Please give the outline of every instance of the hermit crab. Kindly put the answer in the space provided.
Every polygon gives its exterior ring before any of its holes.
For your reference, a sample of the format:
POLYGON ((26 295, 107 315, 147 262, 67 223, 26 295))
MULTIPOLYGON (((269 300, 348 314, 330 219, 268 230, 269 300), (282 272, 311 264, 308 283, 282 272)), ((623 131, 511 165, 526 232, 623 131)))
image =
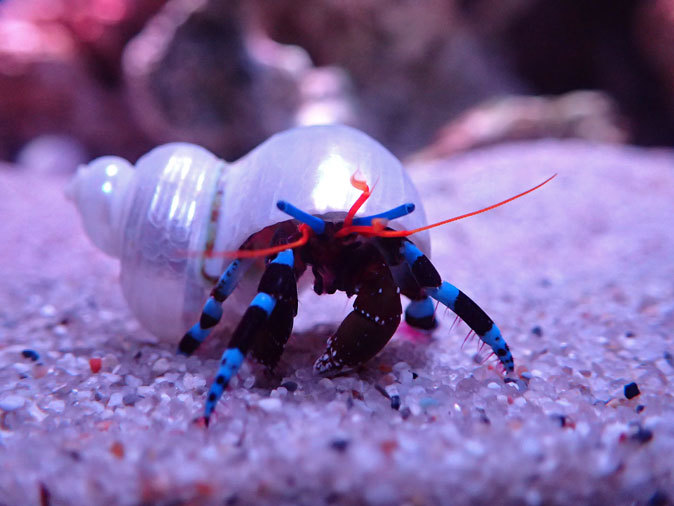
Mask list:
POLYGON ((241 159, 229 164, 199 146, 177 143, 159 146, 139 159, 135 167, 119 157, 102 157, 79 169, 67 192, 79 209, 87 234, 101 250, 121 259, 121 282, 125 298, 138 320, 156 336, 179 341, 178 351, 190 355, 218 324, 232 335, 207 398, 204 416, 207 423, 222 393, 248 354, 272 369, 276 365, 289 338, 298 307, 297 281, 310 267, 315 293, 332 294, 338 290, 355 297, 352 310, 327 342, 327 348, 314 364, 318 373, 329 374, 361 364, 377 354, 393 335, 403 316, 400 293, 411 300, 404 313, 407 324, 427 331, 435 327, 435 300, 452 310, 492 349, 507 372, 514 369, 513 357, 498 328, 481 308, 457 288, 442 279, 430 261, 429 228, 494 208, 532 191, 547 182, 480 211, 428 226, 418 193, 399 161, 375 140, 354 128, 333 125, 296 128, 275 135, 241 159))

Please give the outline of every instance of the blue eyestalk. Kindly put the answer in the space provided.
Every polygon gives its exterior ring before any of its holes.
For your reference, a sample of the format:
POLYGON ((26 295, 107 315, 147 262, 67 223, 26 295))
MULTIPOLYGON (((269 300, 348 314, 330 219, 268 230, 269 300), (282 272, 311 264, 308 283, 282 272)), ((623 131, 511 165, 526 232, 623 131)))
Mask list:
POLYGON ((368 226, 372 225, 372 219, 382 219, 391 220, 405 216, 411 213, 415 210, 415 203, 406 203, 387 211, 374 215, 363 217, 357 217, 353 219, 353 225, 362 226, 368 226))
POLYGON ((323 234, 325 229, 325 222, 321 219, 305 212, 299 209, 286 201, 280 200, 277 204, 278 209, 310 227, 317 235, 323 234))

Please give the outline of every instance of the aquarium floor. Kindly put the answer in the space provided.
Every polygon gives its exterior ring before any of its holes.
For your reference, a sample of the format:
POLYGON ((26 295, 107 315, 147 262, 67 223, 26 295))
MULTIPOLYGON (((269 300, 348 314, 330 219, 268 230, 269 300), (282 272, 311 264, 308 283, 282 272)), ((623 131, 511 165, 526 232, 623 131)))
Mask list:
POLYGON ((330 332, 350 308, 344 297, 302 295, 296 330, 275 375, 247 363, 220 402, 208 430, 198 420, 222 345, 215 342, 191 359, 175 355, 176 342, 158 342, 138 326, 120 295, 117 264, 94 249, 85 238, 73 207, 61 197, 65 179, 0 167, 0 504, 193 504, 531 504, 669 504, 674 498, 674 152, 545 140, 494 147, 411 168, 432 221, 478 209, 522 191, 557 172, 558 177, 542 189, 504 207, 433 231, 433 260, 443 276, 475 299, 499 325, 511 347, 518 369, 508 383, 491 359, 477 353, 474 339, 461 346, 467 330, 463 323, 450 330, 454 316, 439 308, 441 327, 430 337, 403 325, 385 350, 359 370, 332 379, 314 375, 312 366, 330 332), (627 400, 624 386, 635 382, 641 394, 627 400), (37 363, 21 354, 26 348, 40 354, 37 363))

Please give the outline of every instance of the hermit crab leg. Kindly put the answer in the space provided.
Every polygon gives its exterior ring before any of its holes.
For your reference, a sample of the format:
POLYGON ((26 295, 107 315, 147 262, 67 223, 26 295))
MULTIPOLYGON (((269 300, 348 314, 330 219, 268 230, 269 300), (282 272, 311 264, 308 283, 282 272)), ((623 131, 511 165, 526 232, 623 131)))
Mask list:
POLYGON ((397 238, 388 238, 374 237, 374 243, 386 262, 397 285, 400 289, 400 293, 411 300, 405 311, 405 320, 409 325, 422 330, 431 330, 437 327, 437 322, 435 316, 435 304, 413 274, 410 266, 406 261, 402 253, 402 243, 407 239, 397 238))
MULTIPOLYGON (((276 264, 272 262, 268 267, 270 272, 268 276, 270 281, 278 283, 276 303, 265 324, 261 326, 255 337, 251 351, 253 358, 271 370, 276 366, 282 354, 292 331, 294 318, 297 314, 298 308, 298 297, 296 280, 301 273, 295 265, 295 274, 291 277, 283 264, 276 264)), ((269 292, 275 290, 268 286, 263 286, 261 281, 260 289, 269 292)))
POLYGON ((284 344, 288 338, 292 329, 292 317, 296 313, 297 295, 296 283, 294 271, 294 255, 292 249, 281 251, 267 266, 258 286, 258 293, 251 302, 234 332, 228 347, 222 355, 220 366, 214 381, 210 387, 206 403, 204 417, 207 424, 214 409, 229 382, 237 373, 248 351, 253 347, 257 348, 256 341, 264 332, 270 320, 276 314, 279 320, 287 320, 288 314, 274 313, 278 304, 281 313, 291 310, 290 324, 285 325, 279 340, 284 344))
POLYGON ((431 297, 426 296, 416 300, 412 300, 407 306, 405 310, 405 320, 408 325, 423 330, 431 330, 437 327, 437 322, 435 316, 435 309, 436 303, 434 303, 431 297))
POLYGON ((196 351, 220 320, 222 316, 223 312, 221 305, 235 289, 240 279, 250 266, 252 261, 248 259, 237 259, 231 262, 213 289, 210 296, 205 304, 201 314, 199 322, 192 326, 185 334, 181 340, 178 347, 178 352, 188 356, 196 351))
MULTIPOLYGON (((491 319, 474 301, 453 285, 441 279, 440 275, 427 257, 410 241, 405 238, 401 246, 401 252, 409 266, 414 277, 430 296, 450 309, 466 323, 479 337, 486 344, 490 346, 507 371, 514 371, 514 360, 507 344, 498 328, 491 319)), ((413 308, 416 317, 423 316, 423 312, 429 313, 433 306, 427 302, 422 302, 413 308)))

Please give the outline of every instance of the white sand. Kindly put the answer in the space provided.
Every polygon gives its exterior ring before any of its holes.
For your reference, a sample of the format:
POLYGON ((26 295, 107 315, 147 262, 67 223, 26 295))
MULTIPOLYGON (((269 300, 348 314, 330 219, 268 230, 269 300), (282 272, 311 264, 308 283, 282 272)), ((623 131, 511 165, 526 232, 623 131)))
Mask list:
POLYGON ((248 364, 225 394, 208 430, 191 422, 201 414, 208 382, 217 368, 217 345, 189 359, 174 354, 175 343, 157 343, 132 320, 116 284, 117 265, 88 245, 71 206, 61 196, 62 179, 42 179, 7 168, 0 171, 0 504, 479 504, 666 504, 674 498, 674 405, 672 401, 674 338, 674 153, 554 141, 493 147, 444 162, 412 168, 432 221, 464 213, 513 195, 557 172, 558 178, 541 190, 501 209, 435 230, 433 260, 443 275, 474 298, 500 326, 515 356, 519 381, 506 383, 495 368, 474 362, 475 341, 460 347, 467 328, 463 325, 448 333, 454 315, 447 314, 432 339, 421 339, 403 325, 385 351, 356 373, 332 379, 316 377, 310 369, 335 321, 320 314, 328 306, 344 316, 349 310, 341 297, 317 306, 316 296, 302 299, 297 334, 293 338, 275 376, 248 364), (628 401, 622 389, 635 381, 642 394, 628 401), (26 347, 40 352, 42 366, 20 354, 26 347), (393 410, 381 387, 390 395, 400 395, 401 407, 393 410), (102 371, 92 374, 89 359, 102 356, 102 371))

